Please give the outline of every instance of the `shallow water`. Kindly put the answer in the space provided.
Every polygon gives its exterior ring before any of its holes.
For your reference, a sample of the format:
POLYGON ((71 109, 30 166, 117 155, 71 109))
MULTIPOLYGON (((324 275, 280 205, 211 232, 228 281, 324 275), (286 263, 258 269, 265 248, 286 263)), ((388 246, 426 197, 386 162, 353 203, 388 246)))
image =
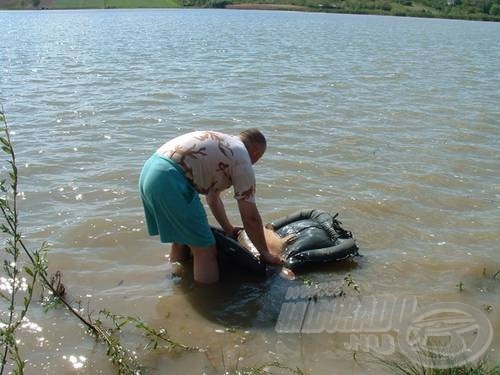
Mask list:
MULTIPOLYGON (((256 11, 204 10, 111 10, 93 11, 0 12, 3 37, 0 46, 0 96, 13 131, 21 178, 21 219, 25 238, 34 246, 45 239, 52 243, 49 258, 51 271, 62 270, 68 292, 89 301, 96 312, 102 306, 127 315, 138 315, 155 327, 165 326, 178 341, 209 346, 209 352, 173 356, 162 352, 140 358, 154 374, 169 371, 221 373, 224 368, 245 367, 276 360, 313 374, 381 374, 386 372, 362 351, 354 362, 352 352, 344 347, 350 336, 341 333, 277 334, 273 328, 289 285, 299 285, 274 275, 265 282, 238 278, 206 290, 173 278, 165 257, 169 249, 146 235, 136 186, 143 161, 166 140, 184 132, 203 128, 235 133, 248 127, 260 127, 269 139, 267 155, 257 165, 258 205, 266 222, 303 208, 319 208, 340 213, 341 220, 357 237, 363 258, 306 273, 309 280, 325 282, 340 280, 349 272, 360 287, 361 296, 412 293, 422 307, 433 302, 456 301, 470 304, 486 314, 496 332, 500 326, 499 281, 491 276, 500 269, 500 159, 500 26, 493 23, 387 17, 256 11), (225 327, 238 327, 237 332, 226 332, 225 327)), ((61 309, 46 316, 36 308, 31 317, 43 330, 23 340, 23 349, 30 366, 27 373, 111 373, 103 351, 61 309), (85 356, 78 370, 69 356, 85 356)), ((229 217, 238 224, 237 210, 229 192, 224 196, 229 217)), ((489 355, 497 359, 500 340, 495 334, 489 355)))

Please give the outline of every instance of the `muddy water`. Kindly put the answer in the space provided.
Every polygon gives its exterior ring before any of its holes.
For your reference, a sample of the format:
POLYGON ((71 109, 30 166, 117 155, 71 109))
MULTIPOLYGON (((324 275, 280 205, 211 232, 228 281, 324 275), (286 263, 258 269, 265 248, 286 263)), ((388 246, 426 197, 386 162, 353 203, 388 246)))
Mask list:
MULTIPOLYGON (((170 248, 147 236, 136 185, 143 161, 165 140, 198 128, 234 132, 258 125, 268 137, 268 152, 256 167, 259 207, 266 222, 303 208, 319 208, 340 213, 341 221, 356 235, 363 257, 346 263, 310 270, 305 277, 316 282, 336 282, 351 274, 363 296, 409 293, 416 297, 420 306, 453 300, 474 306, 486 315, 496 332, 500 326, 499 281, 492 276, 500 269, 500 161, 500 72, 500 28, 494 23, 278 12, 199 10, 0 12, 3 36, 0 46, 0 96, 13 131, 21 178, 21 219, 26 240, 34 246, 47 239, 50 243, 50 270, 62 270, 68 292, 96 311, 104 307, 123 314, 138 316, 154 327, 165 326, 177 341, 209 347, 208 352, 174 355, 163 352, 143 355, 136 335, 123 338, 136 351, 151 373, 212 373, 275 361, 316 374, 386 374, 370 356, 360 350, 356 362, 345 345, 350 339, 349 333, 277 334, 274 327, 288 288, 302 283, 286 281, 273 273, 265 282, 230 274, 222 285, 202 289, 185 279, 173 278, 165 257, 170 248)), ((112 373, 104 353, 62 309, 46 314, 36 307, 29 318, 40 327, 25 327, 22 349, 29 362, 28 373, 112 373)), ((224 198, 229 217, 239 224, 236 206, 228 192, 224 198)), ((497 334, 487 352, 497 359, 500 342, 497 334)))

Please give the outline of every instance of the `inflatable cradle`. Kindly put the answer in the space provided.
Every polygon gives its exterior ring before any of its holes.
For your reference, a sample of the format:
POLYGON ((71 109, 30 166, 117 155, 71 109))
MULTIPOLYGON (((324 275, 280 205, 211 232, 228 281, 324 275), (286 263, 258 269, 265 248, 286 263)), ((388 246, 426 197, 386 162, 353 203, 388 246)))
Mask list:
MULTIPOLYGON (((337 220, 338 214, 334 215, 321 210, 314 209, 310 210, 302 210, 267 224, 265 229, 266 241, 271 252, 281 255, 284 260, 284 266, 294 271, 307 265, 332 262, 346 259, 358 255, 358 248, 351 232, 344 229, 341 222, 337 220)), ((252 272, 265 274, 266 266, 260 259, 259 253, 250 241, 244 231, 240 232, 237 239, 233 239, 225 235, 223 231, 216 228, 212 228, 215 237, 220 262, 237 265, 252 272)))

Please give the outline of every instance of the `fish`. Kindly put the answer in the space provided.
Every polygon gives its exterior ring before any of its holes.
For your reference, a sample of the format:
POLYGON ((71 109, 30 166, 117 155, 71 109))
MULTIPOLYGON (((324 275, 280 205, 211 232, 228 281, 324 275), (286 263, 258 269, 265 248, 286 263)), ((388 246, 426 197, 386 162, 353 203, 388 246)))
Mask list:
MULTIPOLYGON (((294 242, 298 237, 294 234, 289 235, 282 238, 277 233, 267 227, 263 228, 267 247, 270 252, 274 255, 281 257, 284 250, 288 245, 294 242)), ((255 258, 260 259, 260 254, 259 252, 248 236, 245 230, 241 230, 237 236, 236 240, 237 240, 239 244, 252 254, 255 258)), ((280 276, 292 280, 295 278, 295 274, 290 268, 282 267, 280 271, 280 276)))

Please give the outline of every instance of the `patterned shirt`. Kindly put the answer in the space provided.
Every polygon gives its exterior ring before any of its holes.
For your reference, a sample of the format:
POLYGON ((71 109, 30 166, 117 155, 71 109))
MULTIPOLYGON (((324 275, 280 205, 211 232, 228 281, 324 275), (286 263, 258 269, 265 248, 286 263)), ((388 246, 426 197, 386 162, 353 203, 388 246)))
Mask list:
POLYGON ((212 131, 197 131, 185 134, 167 142, 156 151, 160 156, 167 157, 176 162, 183 170, 187 178, 199 193, 204 195, 218 193, 234 185, 234 199, 255 202, 255 176, 249 154, 245 146, 238 136, 234 136, 212 131))

